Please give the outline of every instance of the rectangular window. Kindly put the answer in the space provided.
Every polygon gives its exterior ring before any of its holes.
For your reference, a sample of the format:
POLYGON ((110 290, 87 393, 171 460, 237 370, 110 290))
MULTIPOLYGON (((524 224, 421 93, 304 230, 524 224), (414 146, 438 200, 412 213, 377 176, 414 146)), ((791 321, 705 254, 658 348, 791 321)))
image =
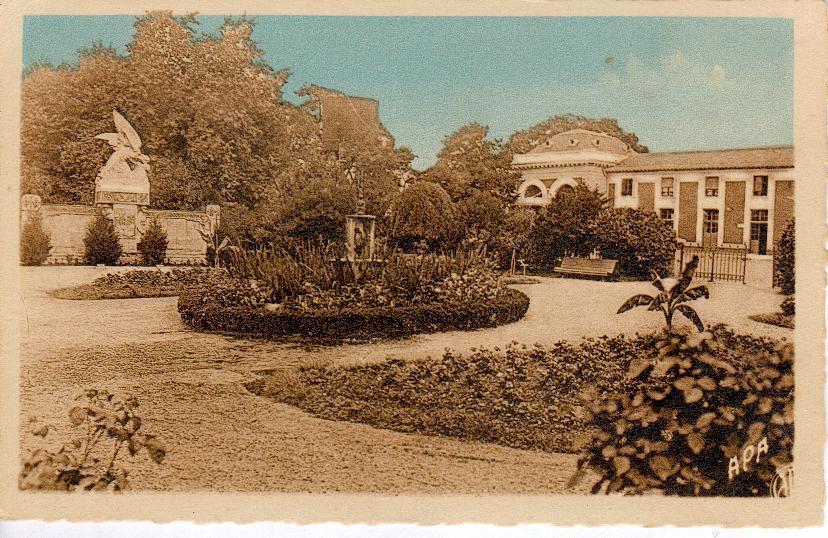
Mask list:
POLYGON ((661 180, 661 197, 670 197, 674 196, 674 177, 662 177, 661 180))
POLYGON ((622 183, 621 196, 632 196, 633 188, 633 178, 622 178, 622 183))
POLYGON ((673 226, 674 212, 674 208, 661 208, 659 211, 659 215, 661 220, 668 224, 672 227, 673 226))
POLYGON ((704 209, 704 233, 718 233, 719 209, 704 209))
POLYGON ((764 175, 758 175, 754 176, 753 189, 753 196, 768 196, 768 176, 764 175))
POLYGON ((768 210, 751 210, 750 245, 750 252, 756 254, 767 255, 768 230, 768 210))
POLYGON ((712 197, 717 197, 719 190, 719 177, 711 176, 706 178, 705 183, 705 196, 712 197))

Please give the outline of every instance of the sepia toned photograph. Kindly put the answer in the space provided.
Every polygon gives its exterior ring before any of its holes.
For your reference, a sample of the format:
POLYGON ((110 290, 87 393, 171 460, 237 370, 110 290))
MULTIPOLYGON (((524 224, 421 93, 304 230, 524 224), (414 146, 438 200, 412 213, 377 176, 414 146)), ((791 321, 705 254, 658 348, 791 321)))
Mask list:
MULTIPOLYGON (((9 323, 20 339, 16 359, 14 488, 24 499, 46 494, 102 500, 136 494, 280 494, 402 496, 570 496, 576 504, 611 498, 763 498, 782 507, 821 460, 800 465, 795 409, 803 380, 822 393, 822 362, 815 355, 811 380, 801 377, 797 330, 804 315, 822 327, 822 311, 801 313, 803 293, 821 299, 822 288, 805 289, 796 278, 804 257, 796 215, 822 225, 823 200, 801 198, 802 183, 824 181, 802 170, 795 117, 797 33, 793 17, 275 15, 239 9, 179 11, 170 7, 113 14, 26 13, 20 17, 19 112, 15 246, 19 316, 9 323)), ((809 424, 822 436, 822 407, 809 424)))

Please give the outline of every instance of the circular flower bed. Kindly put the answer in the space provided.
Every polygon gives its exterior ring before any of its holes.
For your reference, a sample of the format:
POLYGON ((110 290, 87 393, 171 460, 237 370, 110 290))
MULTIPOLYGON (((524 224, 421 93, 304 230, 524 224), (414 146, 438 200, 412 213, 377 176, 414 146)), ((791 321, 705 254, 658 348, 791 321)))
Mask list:
POLYGON ((362 306, 324 307, 304 310, 288 308, 270 309, 266 306, 253 306, 249 305, 227 306, 194 290, 188 290, 179 297, 178 309, 183 321, 191 327, 202 330, 247 334, 270 338, 294 335, 332 340, 356 339, 360 340, 383 337, 400 337, 414 334, 458 330, 470 330, 497 326, 519 320, 525 315, 529 305, 529 298, 518 290, 504 289, 493 300, 458 301, 400 306, 362 306))

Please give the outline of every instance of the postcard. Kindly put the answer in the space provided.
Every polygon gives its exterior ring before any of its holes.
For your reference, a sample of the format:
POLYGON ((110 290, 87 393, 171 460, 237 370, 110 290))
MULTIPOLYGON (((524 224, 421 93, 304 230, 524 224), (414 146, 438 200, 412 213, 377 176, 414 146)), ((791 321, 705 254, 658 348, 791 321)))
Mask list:
POLYGON ((0 516, 19 519, 389 523, 604 524, 802 527, 821 523, 823 514, 826 16, 821 2, 504 2, 9 2, 3 4, 2 153, 2 450, 0 516))

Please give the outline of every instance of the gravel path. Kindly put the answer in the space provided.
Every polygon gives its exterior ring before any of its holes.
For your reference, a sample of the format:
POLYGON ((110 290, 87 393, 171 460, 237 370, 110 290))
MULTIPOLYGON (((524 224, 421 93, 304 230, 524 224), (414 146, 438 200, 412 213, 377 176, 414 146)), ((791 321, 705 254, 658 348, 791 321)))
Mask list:
MULTIPOLYGON (((67 423, 64 415, 79 388, 93 386, 137 395, 147 433, 155 433, 168 445, 168 459, 159 467, 142 460, 130 468, 132 486, 137 489, 245 491, 427 493, 561 493, 574 468, 575 456, 512 449, 494 445, 382 430, 358 424, 320 420, 291 407, 254 397, 241 384, 255 377, 257 371, 295 366, 308 361, 342 364, 381 360, 389 356, 416 358, 439 354, 446 347, 461 351, 476 347, 506 346, 512 340, 530 344, 608 334, 646 332, 661 326, 657 315, 642 310, 615 316, 615 308, 633 293, 650 291, 647 283, 610 283, 563 279, 543 279, 540 284, 517 286, 531 297, 531 306, 524 320, 501 328, 429 335, 390 342, 330 347, 314 347, 231 338, 188 331, 176 312, 176 298, 81 301, 58 300, 47 295, 47 290, 91 281, 109 270, 89 267, 23 267, 22 299, 27 315, 22 327, 21 396, 22 417, 39 416, 63 429, 67 423)), ((781 297, 769 291, 718 283, 711 286, 711 300, 696 303, 705 322, 726 322, 742 332, 792 338, 792 331, 749 321, 747 315, 777 310, 781 297)), ((23 448, 34 446, 32 436, 23 434, 23 448)))

